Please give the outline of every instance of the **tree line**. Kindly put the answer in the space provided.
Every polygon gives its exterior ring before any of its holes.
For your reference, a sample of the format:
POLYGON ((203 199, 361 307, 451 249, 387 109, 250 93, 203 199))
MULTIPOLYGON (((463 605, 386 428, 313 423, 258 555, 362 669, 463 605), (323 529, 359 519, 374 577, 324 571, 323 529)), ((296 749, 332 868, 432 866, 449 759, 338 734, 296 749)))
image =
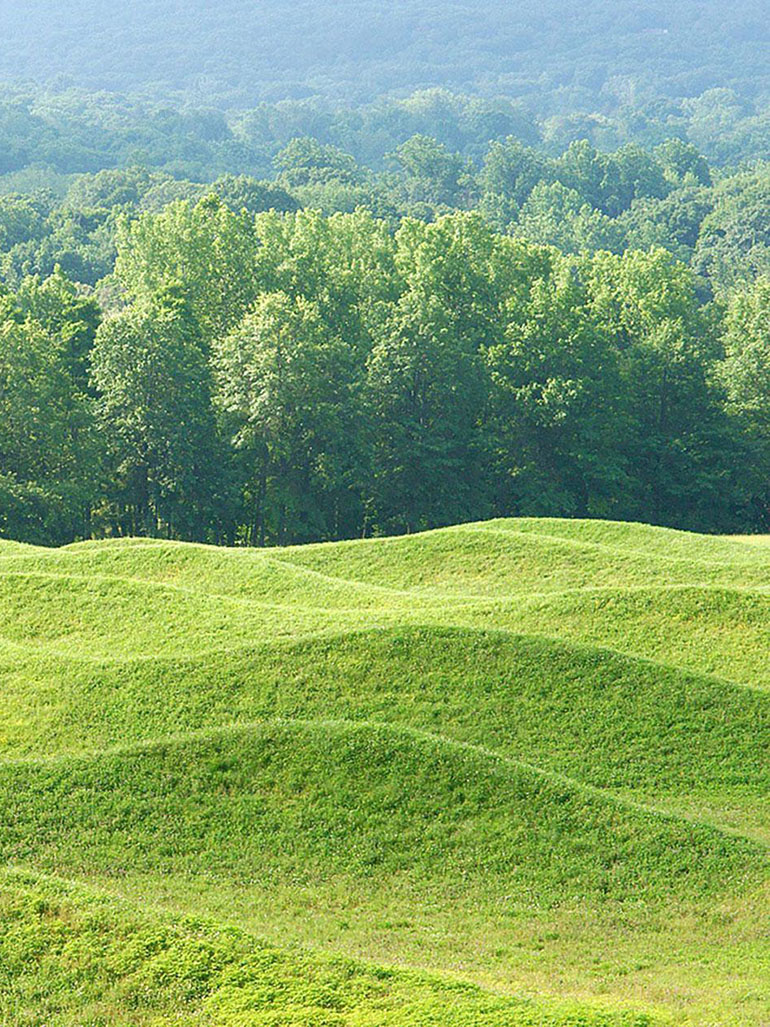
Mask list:
POLYGON ((752 94, 732 88, 702 87, 663 98, 655 93, 619 98, 629 84, 618 78, 600 99, 579 90, 571 100, 564 86, 558 87, 554 109, 543 109, 519 95, 477 95, 440 88, 419 89, 405 97, 388 95, 357 105, 316 95, 241 106, 216 107, 211 94, 187 99, 101 93, 0 84, 0 191, 11 191, 15 183, 34 182, 65 188, 70 175, 141 166, 178 178, 208 182, 227 173, 272 178, 276 156, 295 138, 313 139, 351 155, 360 166, 380 171, 394 166, 389 156, 414 136, 429 136, 465 159, 480 164, 491 143, 513 138, 556 158, 573 142, 587 140, 599 150, 611 151, 632 143, 649 151, 672 137, 695 147, 717 166, 734 166, 743 161, 770 158, 768 93, 758 88, 754 78, 752 94))
POLYGON ((661 246, 694 269, 702 296, 724 295, 770 272, 770 166, 760 161, 729 172, 712 166, 693 145, 672 137, 648 151, 632 144, 607 153, 581 139, 554 156, 513 136, 489 143, 476 160, 430 136, 417 133, 395 148, 385 169, 363 166, 342 149, 310 137, 296 137, 274 155, 271 180, 242 175, 222 175, 213 182, 192 181, 139 167, 74 176, 62 197, 49 188, 28 188, 0 195, 0 280, 15 290, 28 275, 50 276, 57 265, 76 283, 96 287, 113 273, 117 252, 119 219, 159 211, 176 199, 197 201, 214 192, 234 212, 320 210, 327 214, 367 209, 395 230, 403 217, 430 221, 453 210, 478 211, 493 229, 570 253, 613 251, 661 246))
POLYGON ((703 530, 747 530, 767 525, 770 496, 770 282, 761 277, 721 299, 703 298, 694 271, 662 247, 572 255, 494 230, 478 212, 452 212, 429 222, 407 217, 395 227, 364 209, 349 213, 234 211, 219 197, 173 202, 160 211, 117 219, 115 274, 99 295, 72 283, 63 272, 26 278, 2 296, 0 324, 0 532, 37 543, 59 543, 92 535, 142 534, 201 541, 259 545, 410 531, 472 519, 523 514, 634 519, 703 530))

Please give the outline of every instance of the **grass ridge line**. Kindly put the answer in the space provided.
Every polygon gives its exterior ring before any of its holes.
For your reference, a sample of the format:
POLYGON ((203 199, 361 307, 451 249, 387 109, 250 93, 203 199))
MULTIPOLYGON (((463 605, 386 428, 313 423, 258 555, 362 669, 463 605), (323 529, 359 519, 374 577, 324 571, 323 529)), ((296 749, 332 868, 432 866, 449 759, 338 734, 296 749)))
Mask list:
MULTIPOLYGON (((454 608, 473 607, 490 607, 494 609, 517 603, 528 605, 533 601, 551 601, 563 596, 637 595, 647 593, 657 595, 687 592, 703 592, 730 595, 754 595, 770 599, 770 582, 766 585, 707 582, 685 582, 665 584, 647 584, 578 586, 537 592, 528 587, 519 592, 496 594, 389 589, 385 586, 373 585, 357 580, 330 576, 309 570, 308 574, 355 589, 385 592, 424 602, 433 599, 443 602, 450 600, 454 608)), ((0 565, 0 579, 16 578, 61 581, 120 583, 160 590, 169 590, 217 601, 227 601, 269 609, 316 611, 327 609, 323 604, 279 603, 228 593, 211 592, 204 589, 151 578, 97 573, 86 574, 69 572, 38 570, 5 570, 0 565)), ((367 608, 334 607, 335 611, 360 614, 370 612, 367 608)), ((306 569, 287 561, 269 561, 296 570, 301 576, 306 569)), ((396 607, 392 612, 402 612, 396 607)))
MULTIPOLYGON (((565 652, 579 652, 610 656, 624 662, 640 664, 692 679, 693 683, 704 681, 738 691, 749 691, 770 700, 770 689, 764 687, 654 659, 637 653, 591 642, 543 633, 518 631, 503 627, 479 627, 475 625, 410 621, 405 623, 372 625, 300 634, 290 637, 282 637, 263 642, 249 642, 241 645, 207 648, 188 656, 181 654, 148 654, 120 657, 90 656, 85 654, 57 651, 44 643, 28 656, 34 662, 47 659, 109 667, 164 663, 195 666, 215 655, 242 655, 300 648, 314 643, 350 639, 401 632, 442 634, 498 637, 525 642, 544 642, 565 652)), ((6 638, 0 632, 0 646, 28 652, 29 643, 6 638)))
MULTIPOLYGON (((441 529, 448 532, 480 534, 514 538, 527 541, 540 540, 551 543, 573 547, 582 550, 598 550, 617 555, 631 555, 665 563, 678 564, 691 564, 710 568, 723 566, 723 561, 718 559, 708 559, 686 556, 668 555, 664 553, 619 544, 613 545, 586 539, 579 539, 565 535, 555 535, 545 532, 520 530, 489 527, 480 522, 478 526, 462 525, 455 528, 441 529)), ((675 534, 688 536, 693 539, 715 539, 725 542, 724 537, 703 535, 698 533, 679 532, 675 534)), ((756 565, 770 567, 770 549, 768 555, 748 561, 749 568, 756 565)), ((735 545, 739 553, 742 548, 753 551, 758 548, 749 543, 730 540, 730 545, 735 545)), ((625 522, 599 522, 616 524, 625 522)))
POLYGON ((678 824, 688 824, 711 831, 724 837, 740 839, 758 850, 770 852, 770 842, 763 842, 709 821, 699 820, 626 797, 531 762, 506 756, 486 747, 408 725, 366 719, 356 720, 341 718, 275 718, 194 730, 91 751, 61 753, 52 756, 24 757, 0 761, 0 774, 4 768, 87 764, 121 756, 157 752, 178 745, 242 736, 246 737, 274 727, 322 732, 331 730, 350 734, 375 732, 466 753, 504 768, 522 772, 576 792, 642 815, 678 824))
MULTIPOLYGON (((722 560, 676 556, 620 543, 612 544, 536 530, 526 531, 488 526, 486 521, 473 521, 460 524, 423 530, 407 535, 376 536, 297 545, 251 548, 132 536, 84 540, 57 547, 27 545, 27 552, 73 552, 113 548, 122 546, 145 549, 182 547, 221 554, 259 553, 266 554, 278 552, 284 554, 299 550, 317 550, 342 545, 354 547, 387 545, 393 543, 411 543, 417 546, 421 540, 447 534, 486 534, 530 541, 537 540, 584 549, 597 549, 617 554, 625 553, 665 562, 690 562, 710 567, 721 565, 722 560)), ((662 537, 683 538, 693 541, 721 542, 742 556, 749 557, 752 564, 770 565, 770 550, 766 555, 761 548, 742 539, 730 536, 712 535, 638 522, 607 520, 596 521, 577 518, 547 519, 570 525, 598 524, 627 529, 641 528, 647 530, 651 528, 662 537)), ((513 524, 534 519, 512 517, 498 519, 513 524)), ((8 557, 27 555, 24 553, 8 553, 8 557)))

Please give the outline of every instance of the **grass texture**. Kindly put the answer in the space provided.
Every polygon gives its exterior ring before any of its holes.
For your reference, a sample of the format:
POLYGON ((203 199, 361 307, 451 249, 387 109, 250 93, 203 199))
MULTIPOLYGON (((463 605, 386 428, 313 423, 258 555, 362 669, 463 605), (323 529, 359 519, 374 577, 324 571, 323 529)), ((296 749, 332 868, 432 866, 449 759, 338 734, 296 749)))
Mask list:
POLYGON ((164 1024, 452 1027, 640 1027, 647 1024, 762 1025, 770 1018, 770 872, 770 548, 742 538, 706 537, 629 523, 519 519, 467 525, 407 537, 256 551, 143 540, 107 540, 48 550, 0 541, 0 914, 0 1022, 16 1027, 164 1024))

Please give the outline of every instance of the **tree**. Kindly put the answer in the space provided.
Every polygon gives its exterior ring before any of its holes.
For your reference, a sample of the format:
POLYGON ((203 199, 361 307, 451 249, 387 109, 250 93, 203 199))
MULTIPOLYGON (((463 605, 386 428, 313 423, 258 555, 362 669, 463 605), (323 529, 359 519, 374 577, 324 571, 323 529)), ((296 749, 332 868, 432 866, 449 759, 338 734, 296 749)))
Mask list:
POLYGON ((452 321, 459 345, 469 353, 476 352, 500 331, 500 308, 509 291, 521 277, 522 264, 529 265, 529 253, 525 257, 521 248, 493 232, 478 214, 455 213, 442 216, 430 225, 414 219, 404 220, 396 235, 395 266, 402 279, 404 291, 409 291, 419 298, 424 310, 429 310, 431 298, 435 298, 443 310, 452 311, 452 321))
POLYGON ((585 291, 571 263, 554 257, 553 265, 527 281, 526 293, 521 292, 507 308, 504 334, 484 353, 492 383, 489 443, 495 470, 494 510, 501 515, 622 516, 628 513, 629 465, 621 443, 629 424, 617 357, 607 333, 593 320, 587 307, 585 291))
POLYGON ((411 531, 485 515, 487 509, 482 491, 483 473, 479 473, 482 453, 481 429, 488 388, 483 363, 477 350, 465 340, 451 308, 444 305, 439 297, 410 292, 403 297, 385 327, 381 341, 373 349, 367 366, 367 397, 373 436, 372 505, 378 528, 388 531, 411 531))
POLYGON ((713 198, 711 190, 690 185, 675 190, 663 199, 645 197, 634 200, 630 208, 617 221, 626 232, 629 248, 647 250, 653 247, 664 247, 684 263, 691 262, 704 220, 713 209, 713 198))
POLYGON ((31 318, 59 339, 61 357, 76 389, 85 395, 89 390, 89 372, 90 358, 101 316, 99 305, 93 296, 81 293, 57 266, 52 276, 42 281, 37 277, 25 278, 16 297, 16 303, 22 315, 31 318))
POLYGON ((728 308, 725 325, 725 357, 719 369, 719 378, 726 390, 729 411, 736 419, 741 437, 746 441, 749 451, 744 465, 749 506, 753 509, 756 526, 766 530, 770 522, 770 279, 764 278, 733 297, 728 308))
POLYGON ((30 316, 13 315, 6 304, 5 316, 0 325, 0 508, 0 532, 13 538, 40 543, 62 543, 77 537, 87 537, 90 530, 90 510, 98 484, 100 456, 91 403, 70 374, 67 347, 58 336, 30 316))
POLYGON ((386 225, 364 210, 324 218, 318 211, 305 210, 285 217, 273 213, 258 215, 256 222, 256 232, 260 244, 256 261, 256 276, 262 292, 283 292, 294 297, 303 297, 317 305, 325 324, 353 348, 362 353, 368 352, 381 322, 381 311, 396 299, 403 287, 395 265, 396 245, 386 225))
POLYGON ((53 194, 39 192, 35 194, 8 194, 0 197, 0 250, 6 251, 21 243, 39 241, 45 236, 47 229, 47 219, 54 204, 53 194))
POLYGON ((614 221, 585 203, 577 192, 557 182, 549 185, 542 184, 535 187, 522 208, 513 230, 515 234, 540 244, 557 246, 563 253, 595 252, 599 250, 622 251, 625 241, 623 229, 614 221))
POLYGON ((603 208, 610 216, 616 216, 629 208, 634 200, 644 197, 662 199, 671 191, 671 185, 667 180, 662 166, 654 156, 639 146, 631 143, 604 157, 605 173, 603 184, 603 208))
POLYGON ((172 286, 103 322, 98 331, 93 356, 93 383, 99 395, 99 419, 110 440, 116 485, 114 518, 117 531, 203 540, 209 537, 221 480, 222 467, 212 405, 210 372, 198 324, 181 288, 172 286))
MULTIPOLYGON (((485 157, 479 177, 482 194, 482 208, 492 205, 492 197, 506 205, 508 217, 503 219, 506 223, 513 219, 519 207, 523 205, 535 186, 541 182, 553 182, 554 170, 545 156, 510 136, 503 142, 492 142, 485 157)), ((496 226, 503 229, 504 223, 496 226)))
POLYGON ((707 277, 717 295, 726 296, 732 291, 751 284, 758 277, 770 275, 770 224, 766 213, 770 204, 770 173, 766 167, 759 166, 756 171, 741 174, 726 180, 714 191, 714 209, 703 221, 693 261, 695 268, 707 277))
POLYGON ((415 135, 400 145, 391 157, 404 173, 408 204, 425 204, 435 208, 443 206, 465 207, 468 203, 469 195, 473 185, 470 165, 460 154, 450 152, 445 145, 428 136, 415 135))
POLYGON ((593 208, 602 209, 605 192, 605 162, 602 155, 586 140, 579 140, 572 143, 556 163, 558 177, 562 184, 575 191, 593 208))
POLYGON ((712 385, 714 368, 721 352, 714 321, 698 302, 693 274, 664 250, 654 249, 648 252, 630 251, 620 257, 601 253, 585 268, 589 308, 598 325, 613 338, 632 400, 633 430, 628 451, 637 483, 637 518, 654 523, 671 523, 691 527, 718 526, 728 505, 732 479, 731 437, 717 390, 712 385))
POLYGON ((118 234, 118 252, 115 270, 118 279, 132 300, 147 303, 169 286, 181 289, 193 317, 200 330, 204 346, 236 325, 255 298, 258 288, 254 272, 258 243, 252 218, 247 214, 235 214, 216 196, 212 195, 194 204, 186 200, 172 203, 160 214, 144 214, 135 221, 121 220, 118 234))
POLYGON ((708 163, 695 146, 677 138, 670 138, 659 145, 654 149, 654 154, 670 181, 678 185, 687 184, 695 184, 703 186, 709 186, 713 183, 708 163))
POLYGON ((299 209, 299 203, 289 192, 272 182, 261 181, 244 175, 223 175, 213 183, 211 188, 233 212, 239 213, 245 210, 253 214, 266 210, 293 211, 299 209))
POLYGON ((332 145, 325 145, 310 137, 292 139, 274 158, 273 163, 279 174, 280 182, 290 189, 298 187, 327 183, 331 181, 353 185, 361 180, 361 173, 354 158, 332 145))
POLYGON ((217 343, 215 353, 219 404, 227 417, 235 444, 246 454, 245 493, 252 503, 246 539, 253 544, 340 537, 355 532, 361 517, 360 493, 361 425, 356 399, 353 349, 328 330, 317 303, 281 292, 264 293, 238 327, 217 343))

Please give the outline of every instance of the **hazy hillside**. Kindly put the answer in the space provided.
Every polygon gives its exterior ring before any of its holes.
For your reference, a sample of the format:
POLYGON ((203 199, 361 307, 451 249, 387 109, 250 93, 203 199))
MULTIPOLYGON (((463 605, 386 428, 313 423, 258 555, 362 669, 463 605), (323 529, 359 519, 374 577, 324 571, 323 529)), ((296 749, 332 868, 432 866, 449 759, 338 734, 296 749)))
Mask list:
POLYGON ((734 541, 620 523, 521 519, 474 524, 403 538, 262 550, 231 550, 158 541, 87 542, 55 551, 1 542, 0 859, 7 868, 0 877, 0 1009, 7 1024, 94 1022, 156 1024, 171 1009, 190 1024, 456 1027, 638 1027, 657 1023, 758 1025, 766 1021, 770 702, 770 549, 734 541))
POLYGON ((663 1, 551 0, 516 3, 438 3, 421 0, 319 2, 276 0, 226 0, 219 4, 139 1, 117 6, 102 0, 78 0, 65 6, 56 0, 34 0, 24 5, 4 0, 0 55, 0 78, 66 81, 89 89, 183 91, 193 96, 248 101, 318 94, 358 99, 430 85, 540 97, 552 111, 575 106, 575 100, 636 103, 654 96, 697 95, 714 86, 730 87, 753 97, 768 89, 766 47, 770 38, 764 2, 742 0, 730 5, 692 0, 673 5, 663 1))

